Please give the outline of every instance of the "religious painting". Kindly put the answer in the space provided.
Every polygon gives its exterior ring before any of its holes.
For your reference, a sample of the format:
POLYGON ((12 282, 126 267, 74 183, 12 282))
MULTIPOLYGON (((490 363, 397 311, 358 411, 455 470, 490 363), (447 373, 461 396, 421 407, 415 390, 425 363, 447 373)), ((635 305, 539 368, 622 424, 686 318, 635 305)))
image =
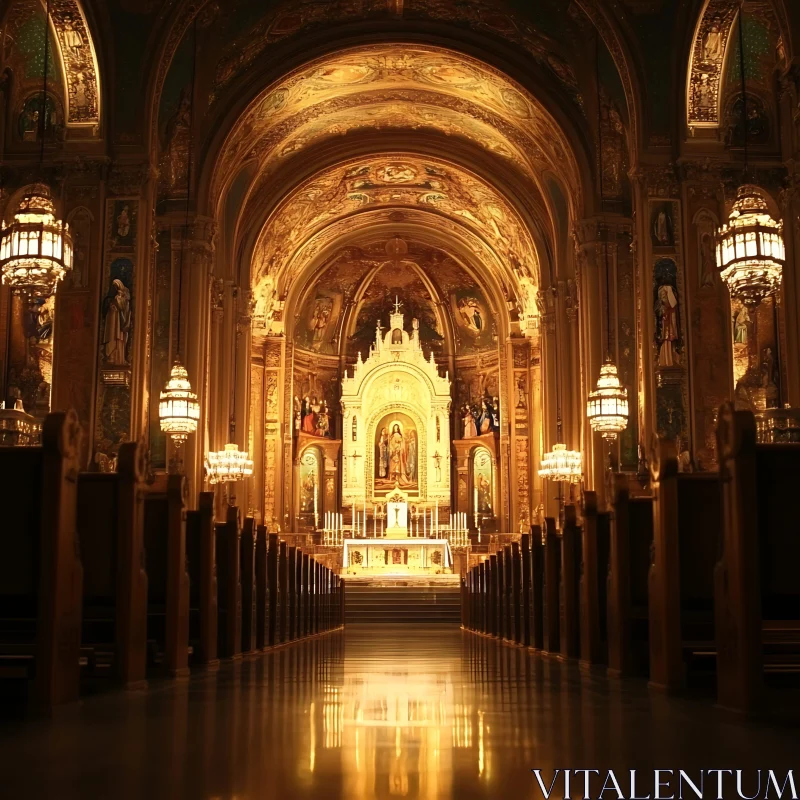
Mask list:
POLYGON ((768 144, 770 139, 771 123, 763 102, 757 97, 749 93, 746 96, 746 109, 740 92, 729 106, 726 116, 726 145, 734 147, 742 147, 744 143, 745 129, 746 131, 748 145, 761 145, 768 144), (742 119, 744 111, 746 118, 746 124, 742 119))
POLYGON ((101 358, 104 365, 110 367, 130 367, 131 336, 133 320, 133 309, 131 297, 133 264, 128 258, 114 259, 110 267, 108 281, 102 303, 101 316, 101 358))
POLYGON ((651 234, 652 244, 654 248, 674 248, 675 244, 674 227, 674 211, 672 202, 666 202, 654 205, 651 220, 651 234))
POLYGON ((47 94, 43 105, 42 95, 37 93, 26 100, 23 105, 18 118, 18 135, 24 141, 39 141, 42 121, 41 117, 43 106, 45 110, 44 124, 46 140, 55 138, 57 132, 60 125, 59 113, 55 99, 47 94))
POLYGON ((467 353, 480 351, 492 346, 493 329, 489 307, 483 295, 475 286, 466 289, 461 289, 451 294, 450 299, 452 312, 461 340, 461 352, 467 353))
POLYGON ((299 493, 299 512, 304 515, 313 515, 316 526, 319 516, 319 506, 320 468, 321 462, 319 450, 315 447, 311 447, 305 450, 300 460, 299 493))
POLYGON ((480 516, 493 515, 493 473, 492 456, 488 449, 481 447, 475 449, 473 456, 473 513, 480 516))
POLYGON ((332 341, 341 308, 341 295, 323 291, 318 289, 306 303, 298 323, 298 332, 296 341, 300 347, 306 348, 318 353, 333 355, 337 349, 332 341))
POLYGON ((376 492, 387 492, 397 487, 409 492, 416 492, 419 488, 418 476, 419 472, 419 440, 416 425, 407 415, 395 412, 385 416, 377 426, 375 442, 375 467, 374 476, 376 492))
POLYGON ((100 397, 98 402, 99 410, 97 417, 95 451, 109 455, 117 455, 120 445, 129 440, 129 430, 131 407, 131 399, 128 387, 119 385, 102 385, 100 397))
POLYGON ((331 423, 331 417, 328 405, 324 398, 319 398, 315 395, 311 396, 305 395, 302 399, 296 396, 294 402, 295 408, 295 426, 297 431, 313 436, 328 438, 332 438, 331 423))
POLYGON ((137 223, 137 209, 136 200, 118 200, 114 202, 112 219, 110 220, 111 230, 109 240, 112 248, 117 251, 132 251, 136 241, 137 223))
POLYGON ((659 259, 654 266, 653 306, 655 319, 655 332, 656 364, 658 368, 672 368, 681 366, 683 348, 680 295, 678 289, 677 265, 673 259, 659 259))

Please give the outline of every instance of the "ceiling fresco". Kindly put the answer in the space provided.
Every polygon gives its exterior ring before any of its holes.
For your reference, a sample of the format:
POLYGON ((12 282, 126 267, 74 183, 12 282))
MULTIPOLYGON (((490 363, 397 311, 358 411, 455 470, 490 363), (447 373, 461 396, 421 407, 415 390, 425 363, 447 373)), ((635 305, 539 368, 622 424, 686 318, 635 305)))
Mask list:
POLYGON ((579 202, 580 193, 577 163, 563 133, 545 109, 520 86, 486 64, 445 49, 412 45, 385 44, 340 51, 303 67, 264 90, 249 106, 228 136, 215 163, 211 184, 212 202, 218 202, 227 179, 244 159, 257 159, 265 170, 268 164, 311 144, 316 137, 327 137, 361 127, 435 128, 449 136, 462 136, 480 141, 482 145, 515 161, 519 169, 534 175, 545 165, 557 165, 570 191, 572 202, 579 202))
POLYGON ((318 271, 304 293, 295 322, 294 341, 299 348, 323 355, 347 354, 351 359, 359 351, 365 356, 374 341, 377 321, 386 326, 395 302, 400 302, 409 324, 412 318, 419 320, 419 334, 424 348, 438 356, 450 352, 460 355, 476 354, 497 347, 497 329, 493 320, 495 312, 481 285, 481 267, 476 267, 473 274, 441 248, 395 236, 387 241, 379 240, 340 249, 318 271))
MULTIPOLYGON (((271 286, 280 285, 281 295, 285 296, 304 264, 295 257, 303 244, 337 220, 381 206, 398 208, 415 207, 456 221, 479 236, 510 271, 534 284, 538 284, 539 264, 535 244, 529 231, 517 213, 497 191, 474 175, 442 161, 397 154, 388 156, 372 156, 339 165, 305 182, 274 210, 261 232, 254 250, 252 284, 257 287, 268 281, 271 286)), ((428 224, 437 224, 433 217, 428 224)))

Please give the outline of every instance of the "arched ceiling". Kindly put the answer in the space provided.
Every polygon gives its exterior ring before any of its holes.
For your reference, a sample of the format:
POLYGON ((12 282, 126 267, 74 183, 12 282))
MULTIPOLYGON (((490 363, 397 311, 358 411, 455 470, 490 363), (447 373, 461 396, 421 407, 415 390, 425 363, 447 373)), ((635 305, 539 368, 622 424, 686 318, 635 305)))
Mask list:
MULTIPOLYGON (((64 120, 68 134, 73 131, 88 131, 90 135, 98 135, 101 117, 102 103, 98 57, 89 26, 81 4, 78 0, 50 0, 50 33, 56 46, 50 48, 50 58, 60 65, 60 73, 66 86, 61 96, 64 106, 64 120)), ((16 70, 20 83, 20 91, 26 95, 30 89, 41 91, 44 55, 44 38, 41 33, 45 20, 45 0, 15 0, 8 4, 6 17, 0 20, 4 42, 0 50, 0 72, 7 62, 16 70)), ((19 97, 18 104, 25 98, 19 97)))
POLYGON ((516 168, 533 176, 550 167, 563 177, 571 203, 580 205, 581 185, 578 160, 560 126, 537 100, 507 76, 476 59, 439 47, 395 43, 365 46, 339 51, 311 62, 261 91, 239 118, 217 155, 209 187, 212 207, 220 202, 225 184, 243 161, 256 160, 261 181, 266 181, 283 158, 353 130, 397 128, 413 130, 429 129, 473 141, 514 164, 516 168))
POLYGON ((339 238, 385 222, 396 225, 414 224, 449 243, 448 250, 459 249, 484 265, 494 275, 499 294, 508 302, 519 307, 520 315, 535 314, 535 292, 540 272, 536 240, 516 208, 489 182, 455 164, 442 160, 401 153, 370 155, 338 164, 303 182, 273 210, 260 233, 253 252, 251 281, 257 301, 256 311, 257 323, 271 326, 276 302, 284 301, 311 265, 319 265, 318 255, 336 244, 339 238))

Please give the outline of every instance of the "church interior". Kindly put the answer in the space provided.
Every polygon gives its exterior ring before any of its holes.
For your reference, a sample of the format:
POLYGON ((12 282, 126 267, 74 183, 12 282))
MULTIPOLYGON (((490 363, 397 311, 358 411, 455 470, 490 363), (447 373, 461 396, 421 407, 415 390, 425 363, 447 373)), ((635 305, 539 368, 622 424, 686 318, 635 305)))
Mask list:
MULTIPOLYGON (((3 0, 0 13, 0 784, 23 797, 98 796, 113 784, 119 797, 500 797, 511 791, 539 797, 538 769, 702 769, 711 763, 741 769, 795 769, 800 701, 800 247, 800 3, 780 0, 3 0)), ((704 796, 745 797, 735 779, 716 795, 709 777, 704 796)))

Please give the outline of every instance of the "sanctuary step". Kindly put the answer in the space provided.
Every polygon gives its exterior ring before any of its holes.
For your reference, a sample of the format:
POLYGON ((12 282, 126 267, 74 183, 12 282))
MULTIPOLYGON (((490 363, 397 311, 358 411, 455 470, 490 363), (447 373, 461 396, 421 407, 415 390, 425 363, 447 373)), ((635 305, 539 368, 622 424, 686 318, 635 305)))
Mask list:
POLYGON ((365 623, 460 624, 460 590, 457 576, 447 576, 455 577, 457 581, 408 581, 391 583, 384 581, 369 582, 346 580, 345 597, 345 621, 352 624, 365 623))

